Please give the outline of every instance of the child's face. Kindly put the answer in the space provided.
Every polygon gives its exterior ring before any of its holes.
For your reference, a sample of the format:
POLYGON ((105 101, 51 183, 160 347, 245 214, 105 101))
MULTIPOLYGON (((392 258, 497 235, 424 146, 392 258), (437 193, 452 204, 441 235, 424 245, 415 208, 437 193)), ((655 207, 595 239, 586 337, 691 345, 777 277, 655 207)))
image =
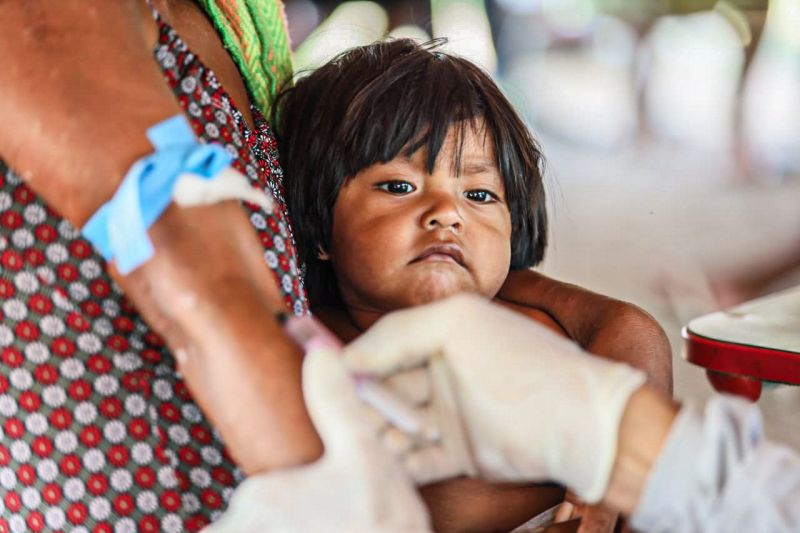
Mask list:
POLYGON ((432 175, 425 170, 425 155, 421 149, 410 159, 400 156, 385 164, 377 164, 363 170, 343 186, 334 206, 331 249, 327 251, 330 256, 344 302, 349 308, 380 313, 433 301, 460 292, 473 292, 492 297, 498 292, 508 273, 510 262, 511 222, 502 179, 496 164, 491 137, 468 127, 463 147, 461 176, 452 171, 456 136, 451 128, 432 175))

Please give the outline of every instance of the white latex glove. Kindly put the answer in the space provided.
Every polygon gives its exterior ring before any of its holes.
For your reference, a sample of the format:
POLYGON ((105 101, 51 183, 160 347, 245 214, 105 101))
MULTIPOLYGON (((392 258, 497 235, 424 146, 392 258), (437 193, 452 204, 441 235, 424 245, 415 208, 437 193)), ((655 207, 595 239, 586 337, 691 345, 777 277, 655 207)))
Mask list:
POLYGON ((376 531, 398 533, 431 531, 427 513, 409 478, 390 453, 383 448, 376 435, 381 421, 370 416, 355 394, 353 380, 347 373, 339 354, 332 349, 319 349, 306 355, 303 367, 303 392, 309 414, 324 444, 325 450, 323 457, 313 464, 271 472, 249 478, 237 488, 229 508, 219 521, 206 528, 204 533, 304 532, 317 531, 371 533, 376 531))
POLYGON ((599 502, 605 491, 614 461, 620 420, 630 395, 645 382, 644 374, 623 364, 609 362, 581 351, 578 346, 525 317, 472 295, 463 295, 387 315, 345 349, 345 359, 353 372, 385 378, 388 386, 409 368, 411 377, 429 375, 432 401, 419 409, 433 410, 440 423, 440 440, 426 447, 410 446, 402 450, 404 467, 420 483, 475 472, 490 479, 516 481, 555 480, 568 486, 586 502, 599 502), (419 366, 427 364, 427 372, 420 372, 419 366))

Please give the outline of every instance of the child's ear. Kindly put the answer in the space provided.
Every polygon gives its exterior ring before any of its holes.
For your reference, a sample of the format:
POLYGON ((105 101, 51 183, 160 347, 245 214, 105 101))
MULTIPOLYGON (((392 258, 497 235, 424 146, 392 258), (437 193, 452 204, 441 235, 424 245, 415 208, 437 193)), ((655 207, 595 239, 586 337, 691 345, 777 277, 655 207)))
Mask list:
POLYGON ((326 261, 330 260, 330 256, 327 251, 322 248, 323 247, 318 247, 318 249, 317 258, 322 261, 326 261))

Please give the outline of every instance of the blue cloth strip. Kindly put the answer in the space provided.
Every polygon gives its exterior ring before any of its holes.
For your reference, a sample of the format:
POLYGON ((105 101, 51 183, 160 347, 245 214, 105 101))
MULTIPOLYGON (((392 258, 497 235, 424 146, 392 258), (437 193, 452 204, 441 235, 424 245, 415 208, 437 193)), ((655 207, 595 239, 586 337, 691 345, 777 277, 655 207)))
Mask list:
POLYGON ((171 202, 176 181, 181 174, 189 173, 211 181, 233 161, 233 157, 221 145, 199 144, 185 116, 176 115, 148 129, 147 137, 155 148, 154 152, 136 161, 131 167, 112 198, 98 209, 82 229, 82 233, 98 250, 107 261, 115 260, 117 269, 125 276, 151 258, 155 252, 147 233, 148 229, 163 213, 171 202))

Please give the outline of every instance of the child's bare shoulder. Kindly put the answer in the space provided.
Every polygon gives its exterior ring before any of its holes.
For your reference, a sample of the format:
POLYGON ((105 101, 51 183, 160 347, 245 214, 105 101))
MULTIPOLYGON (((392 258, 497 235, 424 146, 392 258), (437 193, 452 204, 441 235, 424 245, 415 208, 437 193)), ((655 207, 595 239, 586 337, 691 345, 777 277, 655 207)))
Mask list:
POLYGON ((561 326, 550 314, 542 310, 517 304, 497 298, 492 301, 527 317, 542 324, 562 336, 569 337, 569 336, 561 326))

